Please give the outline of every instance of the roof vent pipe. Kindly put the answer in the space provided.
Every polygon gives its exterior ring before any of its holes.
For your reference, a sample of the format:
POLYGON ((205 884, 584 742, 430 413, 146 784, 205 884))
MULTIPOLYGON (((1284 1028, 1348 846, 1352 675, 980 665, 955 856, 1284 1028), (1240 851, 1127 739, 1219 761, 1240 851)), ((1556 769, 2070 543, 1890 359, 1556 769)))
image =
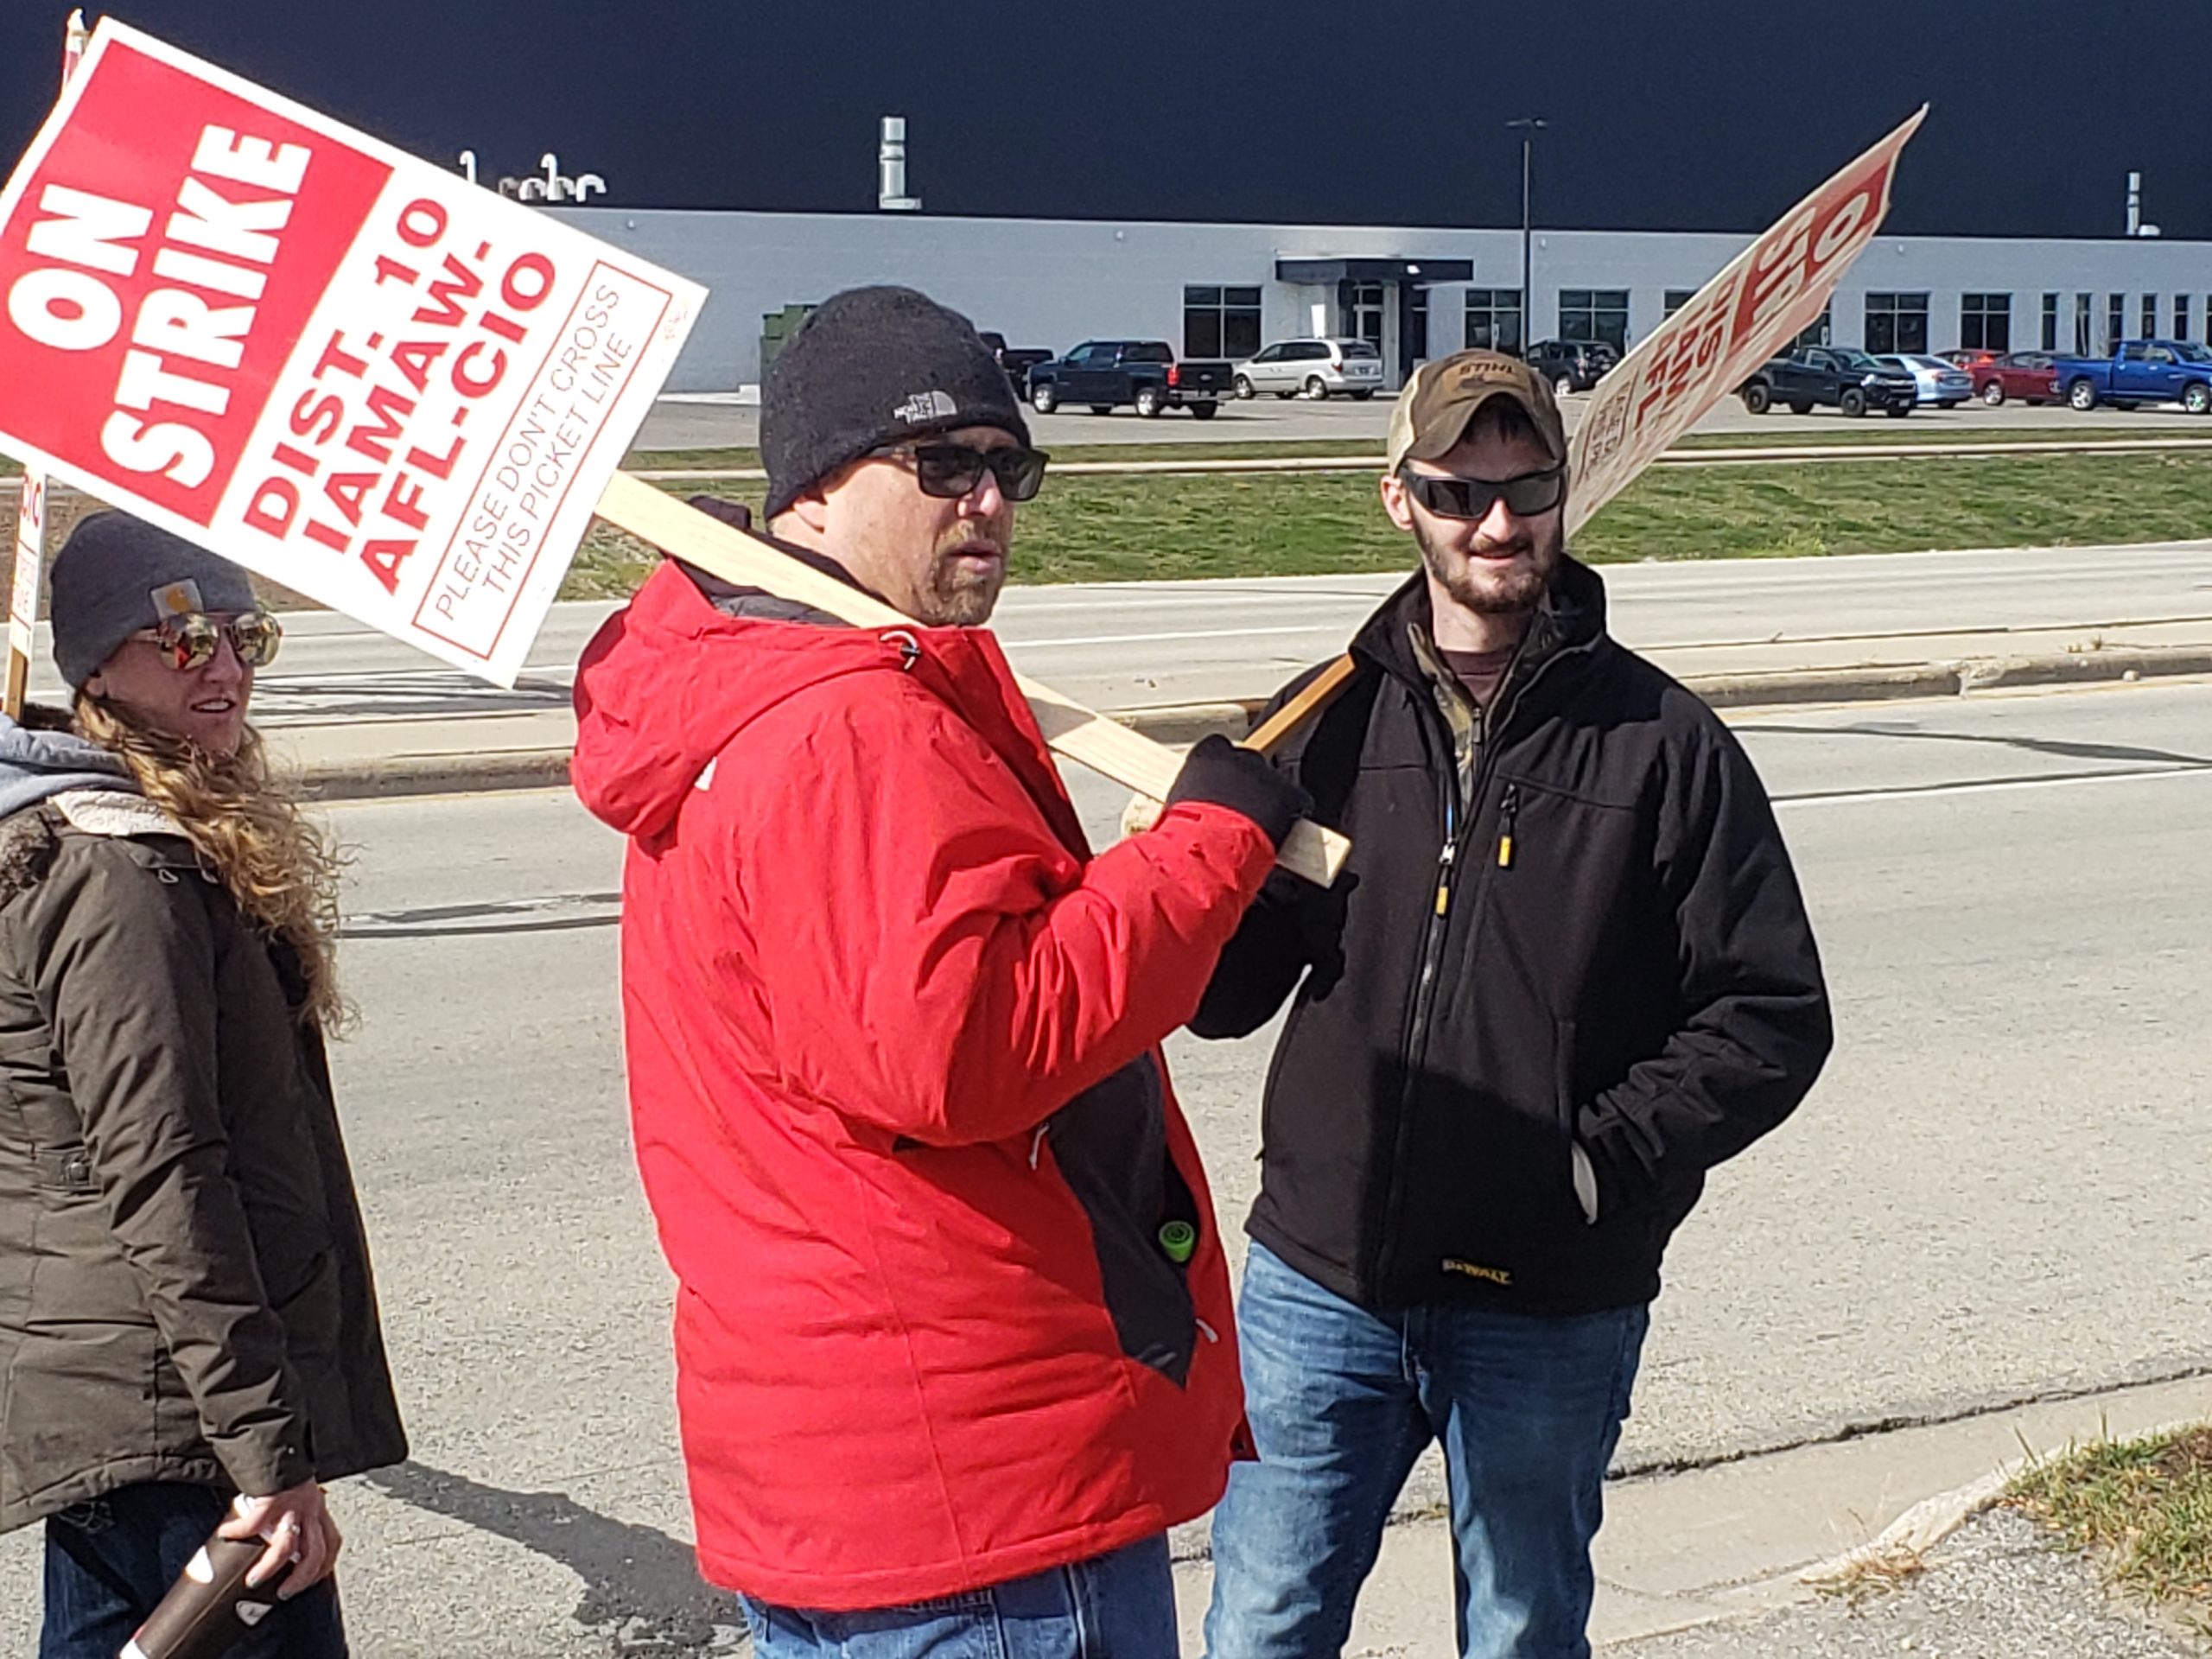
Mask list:
POLYGON ((919 199, 907 195, 906 172, 906 121, 902 116, 881 117, 879 152, 879 210, 886 212, 918 212, 923 205, 919 199))

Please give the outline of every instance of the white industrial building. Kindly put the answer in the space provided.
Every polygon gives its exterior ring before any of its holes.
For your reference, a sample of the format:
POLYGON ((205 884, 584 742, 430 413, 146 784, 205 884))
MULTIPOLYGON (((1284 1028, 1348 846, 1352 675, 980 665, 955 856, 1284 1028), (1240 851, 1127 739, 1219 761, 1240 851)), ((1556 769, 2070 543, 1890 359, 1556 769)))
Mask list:
MULTIPOLYGON (((1165 338, 1186 357, 1243 357, 1274 339, 1329 334, 1367 337, 1380 347, 1394 385, 1419 361, 1471 344, 1516 346, 1528 339, 1607 339, 1625 346, 1643 337, 1749 244, 1748 235, 1539 231, 1533 238, 1531 315, 1522 328, 1521 231, 956 218, 912 211, 826 215, 592 207, 552 209, 588 232, 706 284, 712 296, 670 385, 673 391, 730 391, 758 382, 763 318, 855 284, 892 281, 922 288, 1018 346, 1062 351, 1087 338, 1165 338)), ((2115 340, 2148 335, 2205 339, 2212 289, 2212 244, 2144 238, 2073 240, 1881 237, 1848 272, 1831 308, 1827 339, 1877 351, 1940 351, 1966 345, 2102 354, 2115 340)))

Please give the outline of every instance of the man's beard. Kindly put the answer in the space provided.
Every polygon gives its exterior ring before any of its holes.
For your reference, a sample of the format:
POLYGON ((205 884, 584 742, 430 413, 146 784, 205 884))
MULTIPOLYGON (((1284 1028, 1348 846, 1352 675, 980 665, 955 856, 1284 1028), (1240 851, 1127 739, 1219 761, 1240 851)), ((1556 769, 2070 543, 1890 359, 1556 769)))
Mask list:
POLYGON ((1416 518, 1413 531, 1428 574, 1460 608, 1471 614, 1512 615, 1534 612, 1548 590, 1563 550, 1563 530, 1556 522, 1543 539, 1524 536, 1505 543, 1484 541, 1478 544, 1478 552, 1464 555, 1433 545, 1428 524, 1416 518), (1484 563, 1480 554, 1516 556, 1510 567, 1497 570, 1484 563))
POLYGON ((939 553, 932 563, 918 597, 916 620, 931 626, 980 626, 989 620, 1007 574, 1004 560, 993 570, 973 569, 957 556, 957 547, 968 544, 969 538, 963 537, 960 542, 939 553))

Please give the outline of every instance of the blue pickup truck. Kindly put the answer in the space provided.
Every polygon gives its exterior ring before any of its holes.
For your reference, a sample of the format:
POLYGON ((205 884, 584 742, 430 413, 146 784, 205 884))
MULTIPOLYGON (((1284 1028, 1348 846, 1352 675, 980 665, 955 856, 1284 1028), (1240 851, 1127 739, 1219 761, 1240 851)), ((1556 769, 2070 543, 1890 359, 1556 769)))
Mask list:
POLYGON ((2122 342, 2108 359, 2063 357, 2055 359, 2056 388, 2072 409, 2086 411, 2103 404, 2124 410, 2151 403, 2179 403, 2190 414, 2212 413, 2212 347, 2185 340, 2145 340, 2122 342))

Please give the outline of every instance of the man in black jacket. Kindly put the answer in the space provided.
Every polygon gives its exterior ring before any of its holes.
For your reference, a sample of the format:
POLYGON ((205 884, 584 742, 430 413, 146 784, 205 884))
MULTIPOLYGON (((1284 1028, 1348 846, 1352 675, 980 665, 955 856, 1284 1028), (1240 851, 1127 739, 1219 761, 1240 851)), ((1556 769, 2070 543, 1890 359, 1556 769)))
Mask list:
POLYGON ((1423 1446, 1440 1439, 1450 1477, 1459 1651, 1479 1659, 1583 1659, 1604 1473, 1624 1420, 1666 1241, 1700 1198, 1706 1173, 1782 1122, 1811 1087, 1832 1043, 1826 988, 1799 890, 1764 790, 1733 737, 1695 697, 1605 634, 1601 582, 1562 550, 1567 446, 1551 390, 1512 359, 1467 351, 1421 369, 1392 420, 1382 505, 1420 548, 1423 568, 1361 628, 1346 688, 1277 754, 1354 847, 1347 873, 1328 893, 1276 878, 1225 953, 1193 1028, 1207 1037, 1249 1033, 1296 993, 1266 1087, 1263 1178, 1239 1314, 1249 1407, 1261 1461, 1237 1465, 1213 1526, 1217 1580, 1206 1638, 1213 1659, 1338 1654, 1391 1505, 1423 1446))

